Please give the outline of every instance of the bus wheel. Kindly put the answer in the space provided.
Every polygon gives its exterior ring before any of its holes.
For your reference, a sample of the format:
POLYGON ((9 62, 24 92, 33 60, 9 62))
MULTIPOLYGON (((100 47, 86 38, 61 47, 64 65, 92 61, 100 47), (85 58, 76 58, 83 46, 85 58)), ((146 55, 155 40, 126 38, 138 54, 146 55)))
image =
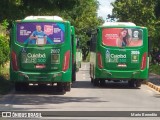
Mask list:
POLYGON ((102 79, 100 81, 100 86, 105 86, 105 81, 106 80, 102 79))
POLYGON ((141 83, 143 83, 139 80, 138 80, 134 82, 136 83, 135 84, 137 88, 140 87, 141 87, 141 83))
POLYGON ((76 75, 75 70, 72 74, 72 82, 76 81, 76 75))
POLYGON ((57 92, 64 92, 64 88, 63 83, 57 83, 57 92))
POLYGON ((16 82, 15 85, 15 90, 18 91, 24 91, 28 90, 28 86, 29 88, 28 83, 26 83, 16 82))
POLYGON ((74 63, 72 70, 72 82, 76 81, 76 65, 74 63))
POLYGON ((91 83, 93 83, 93 81, 94 81, 92 77, 91 78, 91 83))
POLYGON ((95 86, 99 86, 99 79, 94 79, 93 82, 94 87, 95 86))
POLYGON ((129 87, 137 87, 137 88, 141 86, 141 81, 139 80, 130 80, 129 82, 128 80, 129 87))
POLYGON ((132 80, 128 81, 129 88, 130 87, 135 87, 135 81, 133 80, 132 80))
POLYGON ((71 89, 71 83, 69 82, 67 83, 65 83, 64 87, 65 91, 68 91, 68 93, 71 89))

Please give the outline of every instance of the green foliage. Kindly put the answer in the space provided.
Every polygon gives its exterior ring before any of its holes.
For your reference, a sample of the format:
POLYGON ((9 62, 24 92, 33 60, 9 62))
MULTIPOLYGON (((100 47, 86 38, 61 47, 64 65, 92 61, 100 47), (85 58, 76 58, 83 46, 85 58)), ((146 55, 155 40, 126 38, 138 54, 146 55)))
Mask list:
POLYGON ((154 5, 155 0, 126 0, 128 1, 121 0, 117 0, 112 4, 114 8, 113 10, 113 14, 120 20, 118 21, 124 21, 133 22, 137 24, 137 25, 144 26, 148 27, 151 35, 155 34, 154 33, 154 27, 153 27, 155 23, 155 16, 154 12, 155 4, 154 5))
POLYGON ((4 65, 3 64, 7 62, 9 59, 9 38, 7 34, 7 30, 6 29, 8 25, 8 23, 5 19, 4 21, 0 26, 0 67, 4 65))
POLYGON ((150 36, 152 40, 153 46, 158 46, 160 47, 159 41, 160 39, 160 32, 159 34, 160 26, 160 19, 159 21, 160 14, 160 10, 159 5, 160 7, 160 1, 158 0, 116 0, 116 1, 112 3, 113 9, 113 15, 119 20, 117 21, 130 22, 134 22, 136 25, 143 26, 147 27, 149 32, 149 36, 150 36))
MULTIPOLYGON (((52 15, 50 16, 56 15, 60 16, 65 19, 70 21, 72 25, 74 25, 76 29, 76 33, 80 39, 81 45, 80 47, 82 48, 85 59, 89 51, 87 50, 89 50, 86 44, 86 41, 90 40, 89 39, 86 35, 87 30, 93 29, 95 28, 103 22, 104 22, 102 19, 97 17, 97 11, 99 4, 97 0, 1 0, 0 3, 0 22, 1 22, 5 19, 7 19, 9 22, 10 23, 15 20, 24 18, 27 16, 33 15, 37 16, 41 15, 45 16, 48 15, 52 15)), ((8 26, 5 22, 4 25, 4 26, 8 26)), ((2 37, 3 40, 0 41, 4 41, 5 38, 2 37)))
POLYGON ((8 61, 9 59, 9 43, 8 39, 4 36, 0 36, 0 65, 2 65, 8 61))
POLYGON ((0 95, 3 95, 9 93, 13 88, 13 83, 12 85, 11 81, 9 81, 7 77, 3 75, 0 74, 0 95))
POLYGON ((154 73, 160 75, 160 66, 156 64, 152 64, 151 66, 150 64, 149 71, 150 73, 154 73))

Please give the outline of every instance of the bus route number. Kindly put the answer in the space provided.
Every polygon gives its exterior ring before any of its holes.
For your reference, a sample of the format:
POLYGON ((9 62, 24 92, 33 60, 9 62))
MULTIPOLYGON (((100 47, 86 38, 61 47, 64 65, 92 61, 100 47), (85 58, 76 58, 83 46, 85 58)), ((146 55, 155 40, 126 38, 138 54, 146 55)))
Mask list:
POLYGON ((138 51, 131 51, 131 54, 140 54, 140 52, 138 51))
POLYGON ((60 53, 60 49, 51 49, 51 53, 54 54, 59 54, 60 53))

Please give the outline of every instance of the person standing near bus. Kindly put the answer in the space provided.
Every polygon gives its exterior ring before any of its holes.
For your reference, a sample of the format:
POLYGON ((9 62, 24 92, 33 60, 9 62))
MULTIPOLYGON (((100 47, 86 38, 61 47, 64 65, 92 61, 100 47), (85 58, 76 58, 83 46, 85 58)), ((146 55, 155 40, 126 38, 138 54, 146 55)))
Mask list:
POLYGON ((47 35, 42 31, 42 27, 40 25, 36 25, 36 30, 34 31, 33 32, 30 36, 31 42, 31 44, 38 44, 38 45, 42 44, 46 44, 47 39, 47 35))
POLYGON ((116 41, 116 45, 119 47, 123 47, 127 46, 129 41, 128 42, 128 38, 129 34, 128 36, 128 30, 126 29, 122 29, 119 35, 119 36, 116 41))

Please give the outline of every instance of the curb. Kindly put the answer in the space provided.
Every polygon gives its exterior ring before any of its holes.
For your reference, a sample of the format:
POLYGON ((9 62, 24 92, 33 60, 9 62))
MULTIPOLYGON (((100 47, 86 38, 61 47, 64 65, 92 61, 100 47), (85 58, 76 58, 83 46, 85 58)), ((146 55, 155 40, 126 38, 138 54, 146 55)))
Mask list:
POLYGON ((160 92, 160 86, 158 86, 150 82, 145 82, 145 84, 149 86, 151 88, 157 91, 158 92, 160 92))

